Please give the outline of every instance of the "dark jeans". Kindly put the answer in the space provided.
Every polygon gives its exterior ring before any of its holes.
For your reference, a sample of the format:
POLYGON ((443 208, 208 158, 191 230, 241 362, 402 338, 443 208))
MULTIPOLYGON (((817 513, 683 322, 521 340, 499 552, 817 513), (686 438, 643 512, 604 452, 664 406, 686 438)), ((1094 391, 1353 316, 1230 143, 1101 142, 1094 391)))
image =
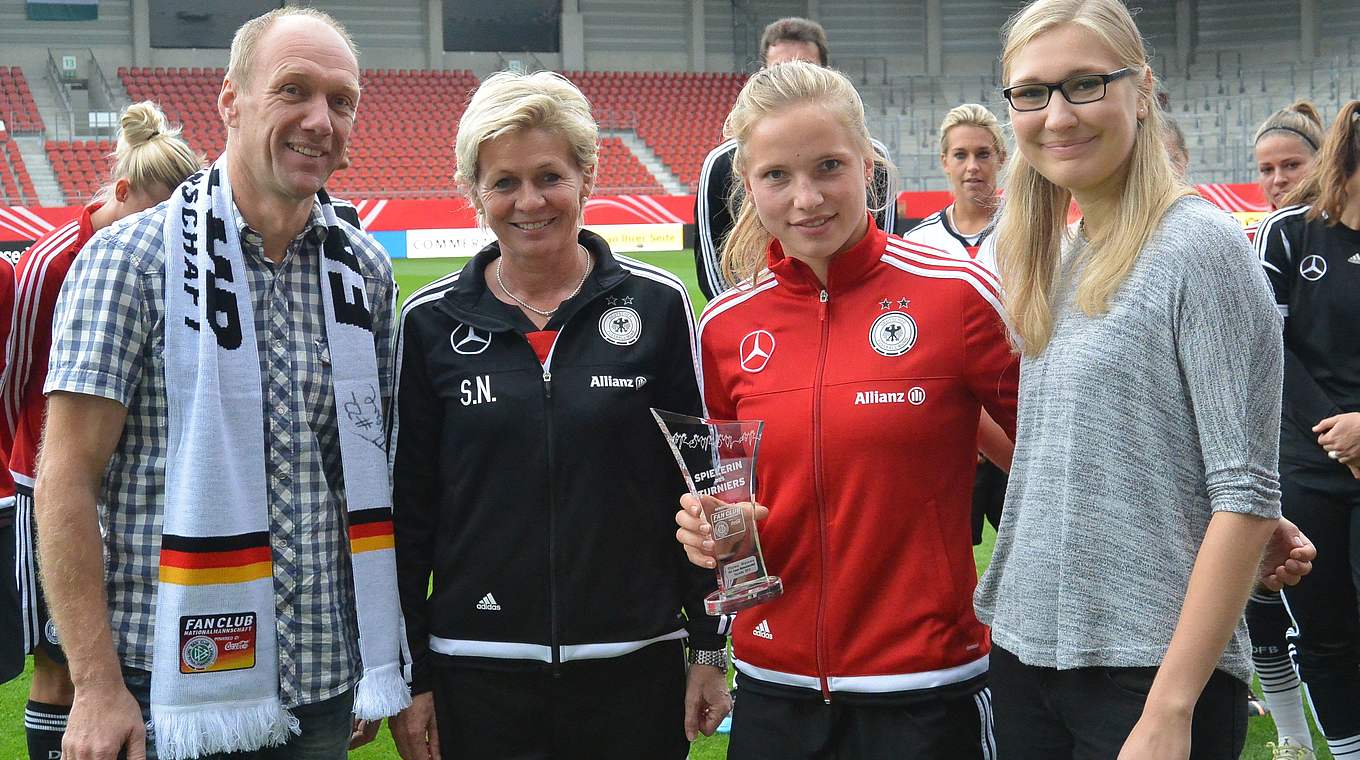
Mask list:
MULTIPOLYGON (((1004 649, 993 646, 990 661, 990 680, 994 706, 995 734, 999 757, 1010 760, 1110 760, 1116 757, 1140 716, 1157 669, 1094 667, 1060 670, 1026 665, 1004 649)), ((1245 742, 1247 716, 1244 707, 1247 685, 1222 671, 1215 670, 1196 704, 1192 724, 1190 760, 1238 760, 1245 742)))
MULTIPOLYGON (((317 703, 295 707, 290 712, 300 721, 301 735, 294 735, 285 745, 251 752, 236 752, 206 756, 199 760, 216 760, 220 758, 234 760, 344 760, 353 726, 352 719, 353 691, 317 703)), ((150 704, 151 672, 125 667, 123 671, 126 685, 141 707, 144 720, 150 722, 150 704)), ((148 731, 147 760, 158 760, 153 735, 148 731)))
POLYGON ((808 696, 782 696, 751 685, 752 681, 739 674, 728 755, 729 760, 897 760, 908 757, 918 760, 991 760, 998 757, 991 733, 989 696, 986 687, 972 693, 955 694, 898 703, 876 703, 835 695, 829 705, 815 692, 808 696))
POLYGON ((1285 601, 1297 624, 1297 665, 1324 734, 1331 739, 1360 735, 1360 611, 1356 598, 1360 583, 1360 484, 1347 474, 1327 477, 1281 464, 1282 505, 1284 512, 1314 543, 1318 551, 1311 574, 1285 592, 1285 601))

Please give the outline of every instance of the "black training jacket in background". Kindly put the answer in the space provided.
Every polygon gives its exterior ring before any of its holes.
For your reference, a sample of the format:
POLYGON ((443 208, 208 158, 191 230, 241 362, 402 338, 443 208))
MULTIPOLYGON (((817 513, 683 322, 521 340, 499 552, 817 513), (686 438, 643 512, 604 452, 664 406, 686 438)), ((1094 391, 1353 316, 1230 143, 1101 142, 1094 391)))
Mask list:
POLYGON ((1284 333, 1285 367, 1281 437, 1281 460, 1323 474, 1351 477, 1345 466, 1328 458, 1310 429, 1322 419, 1344 412, 1360 411, 1360 232, 1321 218, 1310 221, 1305 218, 1310 206, 1295 206, 1277 211, 1259 225, 1255 243, 1285 322, 1284 333))

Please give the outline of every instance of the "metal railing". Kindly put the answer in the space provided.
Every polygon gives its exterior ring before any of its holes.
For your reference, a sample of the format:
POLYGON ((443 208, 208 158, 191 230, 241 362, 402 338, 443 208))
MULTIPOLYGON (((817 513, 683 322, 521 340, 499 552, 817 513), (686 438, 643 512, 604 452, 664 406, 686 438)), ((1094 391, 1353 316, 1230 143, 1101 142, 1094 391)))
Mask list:
POLYGON ((837 56, 830 62, 831 66, 852 77, 857 84, 864 85, 876 84, 887 85, 891 83, 888 58, 879 56, 851 57, 843 57, 837 56))
POLYGON ((121 112, 130 102, 118 96, 91 50, 87 49, 87 53, 89 57, 89 69, 91 73, 91 80, 95 82, 96 78, 99 85, 99 90, 109 111, 121 112))
POLYGON ((45 79, 50 89, 56 96, 62 111, 53 124, 46 124, 45 138, 54 140, 73 139, 75 135, 75 121, 73 111, 60 68, 57 64, 53 51, 49 48, 48 53, 45 79))

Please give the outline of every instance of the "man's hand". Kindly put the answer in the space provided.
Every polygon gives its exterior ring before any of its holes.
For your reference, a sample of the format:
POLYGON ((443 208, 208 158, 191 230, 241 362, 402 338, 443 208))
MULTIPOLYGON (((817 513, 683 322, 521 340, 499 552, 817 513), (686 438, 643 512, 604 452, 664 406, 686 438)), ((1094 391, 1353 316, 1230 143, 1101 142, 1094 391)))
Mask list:
POLYGON ((1360 464, 1360 412, 1349 412, 1325 418, 1312 428, 1313 433, 1318 434, 1318 443, 1332 459, 1348 464, 1360 464))
POLYGON ((145 725, 139 705, 123 683, 119 681, 81 685, 77 686, 62 743, 62 757, 66 760, 116 760, 125 749, 127 760, 146 760, 146 740, 145 725))
POLYGON ((1258 582, 1271 591, 1279 591, 1286 585, 1295 585, 1312 570, 1312 563, 1317 554, 1316 546, 1292 522, 1284 518, 1280 518, 1273 534, 1267 543, 1262 559, 1258 582))
POLYGON ((375 739, 382 724, 381 719, 375 720, 366 720, 355 718, 352 724, 352 731, 348 749, 353 750, 371 742, 375 739))
POLYGON ((389 728, 400 756, 404 760, 440 760, 440 747, 436 723, 432 692, 426 692, 413 696, 411 705, 389 720, 389 728))
POLYGON ((692 743, 701 731, 704 736, 712 736, 724 718, 732 710, 732 700, 726 685, 726 672, 711 665, 692 664, 689 670, 686 689, 684 725, 686 736, 692 743))

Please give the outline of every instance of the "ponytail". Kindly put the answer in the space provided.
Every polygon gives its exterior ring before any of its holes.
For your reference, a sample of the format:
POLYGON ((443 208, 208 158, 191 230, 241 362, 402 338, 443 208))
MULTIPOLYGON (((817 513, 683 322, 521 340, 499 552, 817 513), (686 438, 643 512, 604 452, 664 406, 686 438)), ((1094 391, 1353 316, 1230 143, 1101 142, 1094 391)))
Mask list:
POLYGON ((97 193, 96 198, 107 199, 112 193, 113 184, 124 178, 134 190, 146 191, 157 188, 171 190, 203 165, 203 157, 195 154, 181 137, 179 129, 168 125, 164 115, 156 104, 149 100, 127 106, 120 119, 120 130, 116 149, 110 156, 113 160, 110 182, 97 193))
POLYGON ((1346 187, 1349 179, 1360 167, 1360 118, 1360 100, 1352 100, 1341 109, 1322 142, 1315 160, 1302 181, 1285 196, 1283 205, 1312 204, 1307 216, 1311 220, 1325 215, 1333 223, 1338 222, 1349 203, 1346 187))

